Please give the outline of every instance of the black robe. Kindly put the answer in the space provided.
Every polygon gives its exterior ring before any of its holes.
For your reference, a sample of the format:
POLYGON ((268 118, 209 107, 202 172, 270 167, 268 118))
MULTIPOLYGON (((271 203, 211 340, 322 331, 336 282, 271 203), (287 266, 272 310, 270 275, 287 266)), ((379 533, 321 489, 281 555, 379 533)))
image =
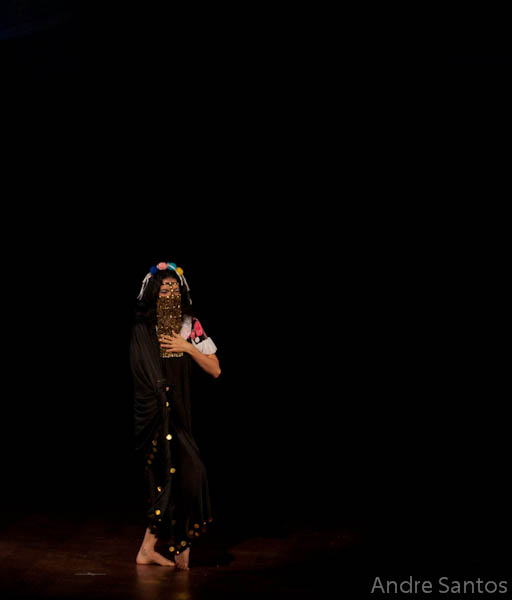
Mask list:
POLYGON ((162 542, 168 543, 170 552, 180 552, 190 546, 193 539, 206 532, 208 523, 213 522, 206 470, 191 431, 191 415, 190 380, 193 359, 187 353, 181 357, 161 358, 155 329, 143 323, 136 323, 133 328, 130 349, 130 361, 134 385, 134 435, 136 456, 145 461, 145 474, 149 503, 146 515, 146 525, 162 542))

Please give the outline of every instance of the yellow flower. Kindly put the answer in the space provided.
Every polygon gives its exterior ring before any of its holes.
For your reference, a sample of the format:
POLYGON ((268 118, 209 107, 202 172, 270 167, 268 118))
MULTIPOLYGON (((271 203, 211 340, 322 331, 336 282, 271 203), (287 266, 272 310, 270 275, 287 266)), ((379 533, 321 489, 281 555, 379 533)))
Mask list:
POLYGON ((180 267, 179 266, 176 270, 177 272, 180 276, 183 275, 183 269, 180 267))

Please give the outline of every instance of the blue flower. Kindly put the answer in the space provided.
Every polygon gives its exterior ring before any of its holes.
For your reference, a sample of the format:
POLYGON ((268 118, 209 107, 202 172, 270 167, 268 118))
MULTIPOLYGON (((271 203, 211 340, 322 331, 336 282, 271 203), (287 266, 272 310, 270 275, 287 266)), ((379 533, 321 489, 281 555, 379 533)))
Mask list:
POLYGON ((174 263, 168 263, 168 269, 176 270, 176 264, 174 263))
POLYGON ((154 266, 153 265, 150 269, 150 273, 153 275, 155 275, 158 271, 158 269, 154 266))

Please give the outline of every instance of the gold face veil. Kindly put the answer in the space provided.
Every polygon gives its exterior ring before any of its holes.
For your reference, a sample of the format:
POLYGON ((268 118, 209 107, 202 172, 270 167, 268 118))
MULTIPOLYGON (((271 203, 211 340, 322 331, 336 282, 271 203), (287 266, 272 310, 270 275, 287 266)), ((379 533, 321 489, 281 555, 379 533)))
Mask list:
MULTIPOLYGON (((179 334, 182 322, 181 297, 180 293, 171 288, 170 296, 157 298, 157 332, 158 336, 164 335, 168 335, 172 337, 173 332, 179 334)), ((184 352, 173 352, 169 349, 160 347, 160 356, 163 358, 182 357, 184 352)))
MULTIPOLYGON (((174 290, 171 285, 171 291, 169 296, 157 298, 157 329, 158 335, 168 335, 172 336, 172 332, 179 334, 182 322, 181 296, 180 292, 174 290)), ((169 276, 176 274, 182 284, 186 289, 190 303, 193 304, 190 295, 190 289, 186 280, 183 274, 183 270, 174 263, 170 263, 160 262, 155 267, 151 267, 149 272, 144 279, 137 299, 141 301, 145 290, 150 279, 160 271, 170 271, 169 276)), ((160 348, 160 354, 161 358, 179 357, 183 356, 183 352, 173 352, 168 349, 160 348)))

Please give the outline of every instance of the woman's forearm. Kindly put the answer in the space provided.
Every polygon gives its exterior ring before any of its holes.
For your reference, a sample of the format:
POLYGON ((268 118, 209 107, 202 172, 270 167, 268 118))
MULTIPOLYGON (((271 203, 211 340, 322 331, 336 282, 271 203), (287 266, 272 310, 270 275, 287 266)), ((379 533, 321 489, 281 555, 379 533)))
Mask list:
POLYGON ((188 352, 192 358, 196 361, 201 368, 209 374, 216 378, 220 375, 221 371, 219 366, 218 359, 214 356, 209 356, 204 354, 197 349, 193 344, 189 343, 190 347, 188 350, 188 352))

